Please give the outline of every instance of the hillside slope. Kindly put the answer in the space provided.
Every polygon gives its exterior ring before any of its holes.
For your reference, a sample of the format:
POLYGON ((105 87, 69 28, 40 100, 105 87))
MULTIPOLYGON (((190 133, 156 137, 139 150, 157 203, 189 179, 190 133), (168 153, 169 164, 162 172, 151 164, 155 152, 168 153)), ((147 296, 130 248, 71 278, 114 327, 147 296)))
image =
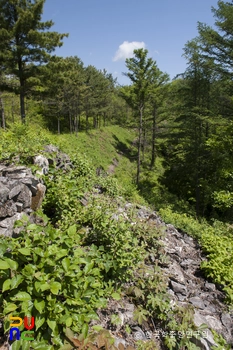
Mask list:
MULTIPOLYGON (((135 138, 134 133, 117 127, 112 127, 87 134, 55 136, 41 130, 28 129, 24 126, 19 126, 12 131, 1 134, 2 160, 7 167, 11 162, 30 165, 34 155, 43 153, 45 144, 54 143, 71 157, 73 167, 66 172, 51 165, 49 173, 44 179, 48 191, 43 204, 44 213, 38 213, 42 218, 43 224, 29 224, 23 220, 24 230, 17 239, 1 238, 1 313, 5 318, 5 330, 9 329, 9 315, 13 313, 24 316, 29 310, 36 318, 36 341, 30 343, 31 348, 52 350, 80 348, 84 337, 94 349, 94 343, 105 344, 105 349, 127 349, 127 345, 139 349, 193 349, 203 347, 208 350, 215 343, 210 332, 200 335, 203 331, 202 322, 224 335, 231 343, 231 317, 226 308, 221 302, 224 295, 200 276, 201 253, 196 241, 179 232, 173 226, 164 224, 157 213, 145 206, 141 206, 143 200, 138 194, 133 184, 135 152, 132 143, 135 138), (111 345, 109 330, 115 336, 115 346, 111 345), (12 274, 17 277, 14 283, 9 278, 12 274), (106 174, 112 163, 111 176, 106 174), (79 335, 79 340, 75 340, 73 334, 79 335), (198 339, 201 335, 202 344, 198 339)), ((225 349, 231 349, 220 336, 215 339, 225 349)), ((21 348, 25 350, 25 344, 18 343, 21 348)))

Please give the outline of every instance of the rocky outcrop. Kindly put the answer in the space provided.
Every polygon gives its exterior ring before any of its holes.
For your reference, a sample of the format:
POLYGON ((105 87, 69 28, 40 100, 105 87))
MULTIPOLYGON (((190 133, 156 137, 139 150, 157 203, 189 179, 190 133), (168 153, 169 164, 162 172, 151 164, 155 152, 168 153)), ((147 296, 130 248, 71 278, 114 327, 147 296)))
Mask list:
POLYGON ((138 210, 138 216, 143 219, 153 222, 157 225, 163 225, 166 231, 166 235, 163 241, 165 252, 169 259, 166 263, 160 263, 164 273, 168 278, 168 292, 171 298, 171 303, 183 306, 191 305, 194 310, 194 322, 198 327, 202 324, 207 324, 207 329, 203 332, 204 336, 200 340, 196 340, 196 344, 201 349, 210 350, 215 344, 211 330, 214 330, 225 338, 227 342, 233 346, 233 315, 228 312, 227 306, 223 303, 224 297, 224 293, 218 289, 214 283, 211 283, 204 278, 200 270, 200 264, 205 258, 201 251, 199 244, 195 240, 184 233, 179 232, 173 225, 163 223, 157 213, 151 211, 143 207, 138 210))
MULTIPOLYGON (((15 229, 14 225, 17 220, 21 220, 24 215, 30 216, 30 221, 34 222, 35 218, 30 214, 40 208, 45 194, 46 188, 42 182, 41 177, 48 174, 50 166, 66 171, 73 167, 70 158, 66 154, 62 152, 55 146, 51 145, 46 145, 42 153, 33 157, 33 164, 37 166, 36 176, 33 175, 30 168, 23 166, 18 166, 6 164, 0 164, 0 235, 8 236, 12 236, 19 233, 19 228, 15 229)), ((20 161, 19 157, 15 157, 15 161, 20 161)))
MULTIPOLYGON (((161 240, 166 258, 164 262, 160 261, 159 264, 168 280, 168 292, 170 296, 171 303, 171 307, 176 305, 183 306, 191 306, 194 311, 194 324, 198 327, 204 324, 206 325, 206 329, 202 331, 200 339, 190 336, 199 349, 210 350, 215 345, 212 329, 222 336, 233 349, 233 315, 224 303, 224 293, 218 289, 216 285, 205 279, 200 270, 200 264, 205 258, 201 251, 199 244, 195 240, 184 233, 179 232, 173 225, 164 223, 156 212, 152 211, 145 207, 138 206, 137 213, 138 219, 143 222, 149 222, 153 225, 162 227, 165 231, 165 236, 161 240)), ((159 341, 162 349, 163 337, 163 333, 159 326, 155 324, 152 329, 142 326, 136 325, 131 314, 129 312, 128 307, 121 302, 117 305, 116 301, 110 308, 109 319, 111 314, 115 314, 125 320, 122 330, 126 324, 133 326, 132 340, 135 339, 147 340, 148 336, 159 341)), ((132 203, 126 203, 124 207, 120 206, 117 211, 111 218, 118 221, 121 217, 127 219, 131 216, 127 214, 134 207, 132 203)), ((108 318, 105 313, 104 318, 100 312, 100 317, 103 321, 103 325, 107 327, 108 318)), ((152 263, 156 262, 156 257, 150 255, 150 259, 152 263)), ((124 337, 124 332, 121 336, 124 337)))
POLYGON ((0 235, 9 236, 19 233, 19 229, 14 227, 15 221, 22 219, 23 215, 30 216, 31 213, 39 208, 45 194, 46 187, 34 176, 29 168, 22 166, 9 166, 1 165, 0 168, 0 235))

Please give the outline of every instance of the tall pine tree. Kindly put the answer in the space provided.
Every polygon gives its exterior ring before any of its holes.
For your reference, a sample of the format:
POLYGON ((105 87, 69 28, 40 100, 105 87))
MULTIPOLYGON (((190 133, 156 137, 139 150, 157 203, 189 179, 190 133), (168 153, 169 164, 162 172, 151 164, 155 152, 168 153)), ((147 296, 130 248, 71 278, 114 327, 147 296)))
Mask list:
POLYGON ((56 32, 48 31, 53 25, 52 21, 41 22, 45 0, 0 0, 0 66, 4 68, 8 73, 17 77, 19 81, 19 89, 20 99, 21 117, 23 124, 25 121, 25 96, 27 92, 27 82, 31 79, 36 76, 37 69, 38 65, 48 61, 51 53, 57 47, 62 45, 62 39, 69 34, 60 34, 56 32))

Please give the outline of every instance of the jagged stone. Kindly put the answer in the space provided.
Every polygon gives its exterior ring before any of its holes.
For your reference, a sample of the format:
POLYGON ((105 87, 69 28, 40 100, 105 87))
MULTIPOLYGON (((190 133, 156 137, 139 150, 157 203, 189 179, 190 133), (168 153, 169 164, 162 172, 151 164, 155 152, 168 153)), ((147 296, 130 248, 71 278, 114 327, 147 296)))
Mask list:
POLYGON ((28 176, 28 177, 32 176, 31 170, 29 168, 22 166, 17 166, 13 167, 5 167, 2 172, 2 176, 7 177, 13 179, 20 179, 25 177, 28 176))
POLYGON ((14 225, 16 221, 21 219, 24 213, 16 213, 14 216, 7 218, 1 221, 0 222, 0 235, 9 236, 10 238, 13 234, 14 225))
POLYGON ((8 197, 9 192, 10 192, 7 186, 5 186, 0 180, 0 203, 2 203, 6 202, 6 201, 8 197))
POLYGON ((189 299, 190 303, 195 306, 199 308, 200 309, 205 309, 205 305, 203 301, 203 300, 198 297, 192 297, 190 298, 189 299))
POLYGON ((177 283, 173 281, 171 281, 171 286, 174 292, 179 293, 183 295, 184 295, 187 293, 187 289, 186 286, 183 285, 179 283, 177 283))
POLYGON ((221 320, 223 325, 230 330, 231 329, 233 329, 233 320, 229 314, 223 313, 221 316, 221 320))
POLYGON ((4 204, 0 206, 0 218, 6 217, 10 217, 14 215, 17 211, 17 208, 14 202, 15 201, 9 200, 11 201, 8 201, 4 204))
POLYGON ((32 193, 31 192, 27 186, 23 184, 22 187, 22 189, 20 193, 17 197, 17 202, 19 202, 23 203, 23 207, 26 208, 30 208, 31 204, 32 193))
POLYGON ((41 155, 38 155, 34 157, 34 164, 41 168, 41 170, 37 170, 36 172, 40 177, 40 175, 44 175, 48 174, 49 170, 49 164, 48 160, 45 156, 41 155))
POLYGON ((215 284, 207 282, 205 283, 205 287, 207 290, 214 291, 216 290, 216 288, 215 284))
POLYGON ((23 189, 23 185, 22 183, 12 188, 9 194, 9 199, 11 199, 18 195, 21 191, 23 189))

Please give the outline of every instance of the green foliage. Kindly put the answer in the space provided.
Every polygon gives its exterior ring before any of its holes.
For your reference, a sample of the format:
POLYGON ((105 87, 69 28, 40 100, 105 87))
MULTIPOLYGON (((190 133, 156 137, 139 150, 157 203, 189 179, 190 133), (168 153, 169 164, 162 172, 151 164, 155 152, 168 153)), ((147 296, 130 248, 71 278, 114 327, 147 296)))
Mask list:
POLYGON ((32 164, 32 157, 37 154, 43 149, 44 145, 51 142, 51 135, 45 130, 37 125, 33 127, 28 125, 27 124, 23 125, 18 123, 11 124, 9 130, 5 131, 2 129, 0 129, 0 160, 15 161, 19 158, 18 161, 22 164, 32 164))
MULTIPOLYGON (((1 239, 1 258, 0 262, 1 276, 0 290, 2 288, 1 303, 1 312, 5 318, 5 331, 9 330, 9 316, 14 315, 22 317, 29 315, 35 316, 36 324, 36 341, 43 343, 51 339, 54 349, 64 341, 64 334, 66 327, 70 327, 74 332, 81 333, 90 320, 98 319, 94 309, 106 306, 106 297, 111 295, 113 289, 104 282, 105 266, 109 264, 107 255, 102 254, 95 245, 91 245, 88 249, 80 246, 81 237, 76 231, 76 227, 72 226, 62 234, 51 226, 42 227, 34 224, 29 224, 17 239, 1 239)), ((32 348, 36 345, 33 341, 32 348)))

